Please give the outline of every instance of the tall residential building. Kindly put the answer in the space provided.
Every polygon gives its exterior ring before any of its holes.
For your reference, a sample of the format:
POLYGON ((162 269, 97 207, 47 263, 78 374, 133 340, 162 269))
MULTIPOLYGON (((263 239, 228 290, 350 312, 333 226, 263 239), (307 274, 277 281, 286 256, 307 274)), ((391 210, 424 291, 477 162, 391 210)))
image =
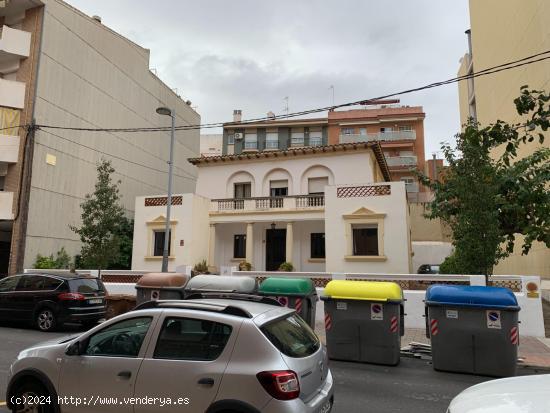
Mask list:
MULTIPOLYGON (((89 17, 60 0, 11 0, 0 2, 0 207, 0 273, 13 272, 31 266, 37 254, 53 254, 63 246, 72 256, 80 251, 80 241, 68 226, 80 224, 80 205, 87 193, 93 192, 96 179, 96 166, 102 158, 111 161, 116 171, 113 179, 121 181, 120 190, 123 205, 129 216, 133 215, 136 196, 152 193, 166 192, 169 132, 141 132, 137 133, 72 131, 60 129, 42 128, 35 131, 16 126, 31 124, 83 128, 126 128, 170 126, 170 117, 158 115, 155 110, 160 106, 172 108, 176 115, 176 124, 200 124, 200 116, 175 93, 149 70, 149 50, 143 48, 105 26, 97 16, 89 17)), ((174 192, 194 191, 196 179, 196 169, 183 160, 199 154, 199 131, 177 131, 175 150, 174 192)))
MULTIPOLYGON (((470 45, 469 50, 462 59, 458 74, 462 75, 481 70, 543 52, 550 49, 550 3, 546 0, 509 0, 505 1, 495 0, 470 0, 470 29, 467 33, 470 45)), ((511 123, 522 122, 521 117, 517 114, 513 100, 519 95, 521 86, 526 85, 533 89, 550 91, 550 61, 546 60, 532 64, 459 83, 459 97, 461 120, 464 125, 469 117, 474 117, 483 125, 487 125, 499 119, 511 123)), ((550 277, 550 251, 543 243, 535 243, 528 256, 521 256, 521 247, 517 247, 512 256, 504 260, 495 267, 495 273, 532 274, 550 277)), ((536 140, 521 147, 519 151, 520 157, 531 153, 541 145, 536 140)), ((550 147, 550 133, 545 132, 546 138, 543 146, 550 147)), ((495 156, 500 154, 495 150, 495 156)))
POLYGON ((362 109, 328 111, 327 117, 300 119, 269 120, 258 122, 242 122, 242 114, 240 110, 234 110, 234 122, 224 125, 222 153, 226 155, 235 154, 248 154, 267 151, 281 150, 353 143, 380 141, 393 181, 405 181, 409 200, 414 201, 422 199, 426 189, 419 186, 412 170, 424 171, 425 160, 424 149, 424 130, 423 123, 425 116, 422 107, 416 107, 393 105, 379 105, 362 109))

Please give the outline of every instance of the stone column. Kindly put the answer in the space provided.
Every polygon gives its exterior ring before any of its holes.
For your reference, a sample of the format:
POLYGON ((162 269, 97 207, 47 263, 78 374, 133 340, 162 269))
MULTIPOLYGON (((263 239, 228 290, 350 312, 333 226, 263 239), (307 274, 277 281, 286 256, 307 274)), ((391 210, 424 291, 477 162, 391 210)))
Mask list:
POLYGON ((246 234, 246 261, 252 265, 253 265, 253 261, 254 257, 253 258, 254 242, 254 234, 253 236, 254 225, 251 221, 247 223, 246 234))
POLYGON ((286 229, 286 261, 289 262, 293 263, 296 268, 295 262, 294 264, 293 262, 293 246, 294 242, 293 237, 293 222, 287 222, 286 229))
POLYGON ((216 224, 212 223, 210 223, 209 244, 208 261, 207 265, 210 267, 216 267, 216 257, 216 224))

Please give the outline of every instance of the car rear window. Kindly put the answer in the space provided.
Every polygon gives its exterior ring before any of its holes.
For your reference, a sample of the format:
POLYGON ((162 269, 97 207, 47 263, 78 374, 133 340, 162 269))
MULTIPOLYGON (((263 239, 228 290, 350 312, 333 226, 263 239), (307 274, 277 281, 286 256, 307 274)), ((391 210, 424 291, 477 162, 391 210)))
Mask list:
POLYGON ((81 278, 77 279, 69 280, 69 285, 72 292, 76 292, 85 294, 86 293, 91 293, 104 290, 103 289, 98 279, 89 278, 81 278))
POLYGON ((264 334, 277 349, 287 356, 295 358, 301 358, 309 356, 313 354, 319 349, 320 345, 319 339, 307 324, 298 315, 289 315, 291 316, 264 325, 261 330, 264 334))

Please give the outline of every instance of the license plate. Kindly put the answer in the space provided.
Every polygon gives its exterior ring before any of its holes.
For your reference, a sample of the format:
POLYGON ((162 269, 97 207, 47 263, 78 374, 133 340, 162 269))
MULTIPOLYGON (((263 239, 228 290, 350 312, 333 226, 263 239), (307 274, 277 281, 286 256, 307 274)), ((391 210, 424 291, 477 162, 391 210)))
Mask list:
POLYGON ((319 413, 329 413, 331 410, 331 403, 329 399, 321 408, 320 407, 319 413))
POLYGON ((104 301, 101 299, 91 299, 87 301, 89 302, 87 303, 92 304, 100 304, 104 301))

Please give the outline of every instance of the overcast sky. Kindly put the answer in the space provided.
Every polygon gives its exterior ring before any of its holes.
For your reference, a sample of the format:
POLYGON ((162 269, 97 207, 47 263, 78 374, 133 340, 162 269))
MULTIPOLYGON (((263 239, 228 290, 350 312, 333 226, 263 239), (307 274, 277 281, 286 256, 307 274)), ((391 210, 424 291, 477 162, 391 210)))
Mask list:
MULTIPOLYGON (((198 1, 176 0, 66 0, 89 15, 101 15, 104 24, 151 51, 151 65, 162 79, 186 99, 191 100, 205 123, 231 120, 233 109, 243 109, 243 118, 264 116, 269 110, 281 115, 285 106, 284 97, 289 96, 290 112, 332 105, 332 93, 328 88, 334 84, 336 104, 374 97, 454 77, 457 72, 460 58, 467 50, 467 40, 464 32, 469 26, 467 0, 341 0, 337 1, 321 0, 206 0, 198 1)), ((426 157, 439 148, 439 142, 452 139, 459 128, 459 118, 457 84, 400 97, 402 104, 423 106, 425 113, 426 157)))

